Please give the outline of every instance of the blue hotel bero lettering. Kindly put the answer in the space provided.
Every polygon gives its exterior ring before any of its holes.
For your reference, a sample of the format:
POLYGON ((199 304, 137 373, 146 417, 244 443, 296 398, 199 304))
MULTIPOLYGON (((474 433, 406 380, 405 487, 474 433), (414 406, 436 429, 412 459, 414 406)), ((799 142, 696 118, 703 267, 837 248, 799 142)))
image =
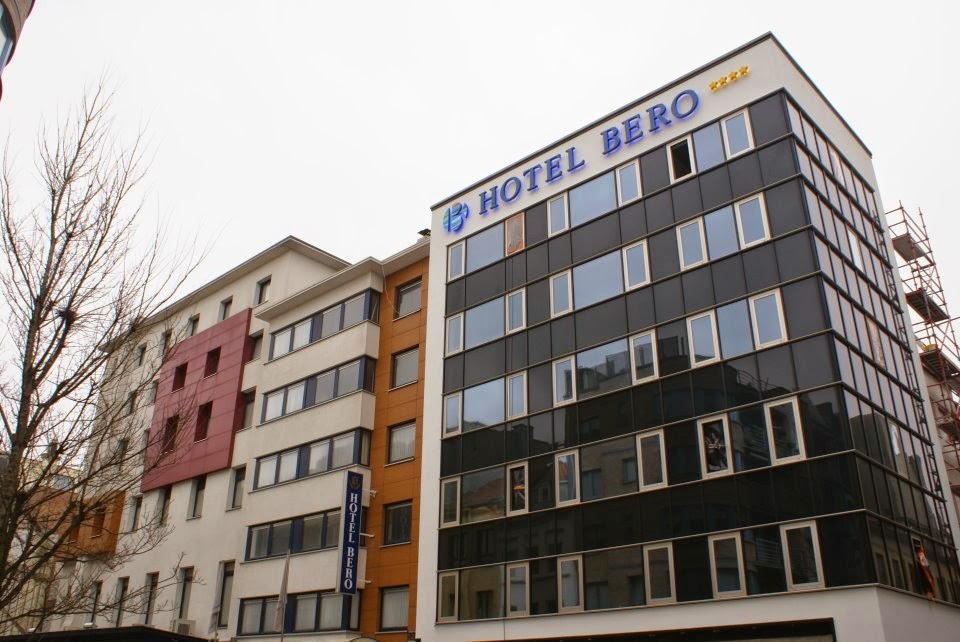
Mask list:
POLYGON ((349 594, 355 594, 357 590, 357 580, 360 530, 360 513, 362 501, 363 475, 357 472, 349 471, 346 476, 346 491, 343 515, 341 546, 341 557, 340 574, 338 588, 339 592, 349 594))
MULTIPOLYGON (((535 192, 542 183, 550 184, 562 179, 567 174, 571 174, 586 166, 587 161, 579 157, 577 148, 573 146, 530 167, 479 193, 479 204, 478 213, 482 216, 496 210, 502 205, 513 203, 525 192, 535 192)), ((696 91, 688 88, 676 94, 669 106, 663 103, 658 103, 646 109, 645 114, 637 113, 624 120, 620 125, 606 128, 600 132, 602 143, 602 155, 608 156, 627 146, 643 140, 645 134, 657 134, 677 120, 683 120, 693 115, 699 107, 700 98, 696 91)), ((443 227, 449 232, 459 232, 470 214, 470 207, 465 203, 456 203, 447 208, 443 217, 443 227)))

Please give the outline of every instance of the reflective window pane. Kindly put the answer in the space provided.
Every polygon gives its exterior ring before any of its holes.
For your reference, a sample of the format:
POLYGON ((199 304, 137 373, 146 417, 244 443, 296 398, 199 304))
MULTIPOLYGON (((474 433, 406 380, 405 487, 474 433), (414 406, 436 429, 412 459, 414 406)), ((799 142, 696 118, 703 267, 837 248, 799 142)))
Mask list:
POLYGON ((503 611, 503 597, 502 592, 504 585, 503 566, 493 566, 461 570, 459 576, 460 581, 459 594, 460 601, 459 608, 459 619, 464 620, 481 619, 502 617, 503 611))
POLYGON ((443 482, 442 487, 442 512, 441 523, 444 524, 456 523, 458 518, 459 492, 459 480, 451 480, 443 482))
POLYGON ((716 539, 712 541, 714 565, 714 570, 716 577, 716 588, 718 593, 740 592, 742 589, 740 575, 739 550, 738 540, 735 536, 721 539, 716 539))
POLYGON ((571 400, 573 399, 573 375, 572 360, 566 359, 554 364, 554 401, 558 403, 571 400))
POLYGON ((744 245, 748 245, 767 238, 767 234, 762 205, 759 196, 739 204, 737 208, 739 216, 740 232, 744 245))
POLYGON ((808 526, 785 529, 787 551, 789 558, 791 577, 791 584, 796 585, 819 583, 819 578, 812 529, 808 526))
POLYGON ((620 252, 615 252, 600 257, 577 267, 573 269, 574 308, 578 309, 623 293, 622 264, 620 252))
POLYGON ((634 364, 634 379, 639 381, 656 375, 656 362, 654 350, 654 338, 652 333, 648 333, 631 339, 632 345, 634 364))
POLYGON ((643 486, 650 486, 662 484, 665 480, 665 472, 663 468, 663 454, 660 432, 647 435, 640 436, 641 480, 643 486))
POLYGON ((620 167, 617 171, 620 194, 620 202, 625 203, 629 202, 639 197, 640 193, 637 171, 637 167, 634 162, 626 166, 620 167))
POLYGON ((733 214, 733 209, 730 205, 703 216, 709 257, 713 260, 737 252, 739 248, 733 214))
POLYGON ((448 259, 448 278, 451 279, 457 278, 463 274, 463 259, 464 243, 457 243, 449 248, 448 259))
POLYGON ((463 317, 459 315, 447 319, 446 344, 446 353, 456 352, 462 348, 462 325, 463 317))
POLYGON ((580 586, 580 563, 579 559, 560 560, 560 609, 567 609, 576 608, 581 605, 580 586))
POLYGON ((564 197, 560 197, 549 202, 549 228, 550 234, 554 234, 567 228, 566 213, 566 202, 564 197))
POLYGON ((724 421, 720 419, 704 421, 700 423, 702 450, 701 455, 703 459, 705 474, 712 474, 729 470, 728 446, 724 421))
POLYGON ((323 544, 323 526, 324 516, 321 514, 305 517, 303 520, 302 545, 302 550, 311 550, 321 548, 323 544))
POLYGON ((504 418, 504 379, 498 379, 464 390, 463 395, 463 431, 469 431, 503 422, 504 418))
POLYGON ((339 367, 337 382, 337 397, 359 389, 359 384, 360 362, 358 361, 339 367))
POLYGON ((256 527, 250 529, 250 550, 249 557, 253 559, 265 557, 268 553, 269 537, 270 526, 262 526, 256 527))
POLYGON ((770 423, 774 452, 774 458, 778 460, 797 456, 801 454, 800 445, 800 437, 796 420, 795 407, 793 402, 772 405, 768 406, 768 419, 770 423))
POLYGON ((498 224, 470 237, 466 241, 466 272, 470 273, 499 259, 504 256, 504 233, 502 224, 498 224))
POLYGON ((670 553, 668 547, 659 547, 646 550, 648 577, 649 575, 650 600, 663 600, 672 598, 673 593, 670 564, 670 553))
POLYGON ((276 358, 290 352, 290 344, 292 329, 288 329, 283 331, 276 333, 273 340, 273 352, 272 357, 276 358))
POLYGON ((570 226, 576 226, 593 219, 616 208, 617 202, 614 176, 611 171, 573 189, 568 194, 570 209, 570 226))
POLYGON ((507 295, 506 299, 507 303, 507 324, 506 331, 510 332, 524 327, 525 323, 525 310, 524 291, 520 290, 507 295))
POLYGON ((457 577, 454 573, 440 576, 440 584, 438 601, 439 603, 439 619, 450 619, 456 617, 456 587, 457 577))
POLYGON ((418 377, 419 349, 415 349, 394 356, 393 361, 392 386, 396 387, 417 381, 418 377))
POLYGON ((315 623, 318 595, 314 592, 313 594, 299 595, 295 596, 295 612, 294 631, 311 631, 315 629, 316 623, 315 623))
POLYGON ((525 241, 524 234, 524 217, 522 213, 505 220, 506 246, 506 254, 509 255, 523 249, 525 241))
POLYGON ((697 364, 710 361, 717 357, 716 347, 714 343, 714 335, 713 318, 710 314, 692 319, 689 322, 691 348, 694 364, 697 364))
POLYGON ((556 463, 557 487, 557 502, 560 503, 570 501, 575 501, 578 497, 576 453, 566 453, 556 456, 556 463))
POLYGON ((388 461, 391 463, 414 457, 415 435, 416 423, 410 423, 408 424, 394 427, 390 429, 389 440, 388 461))
POLYGON ((507 393, 508 397, 507 408, 508 417, 514 417, 526 414, 526 379, 524 374, 519 374, 507 378, 507 393))
POLYGON ((750 148, 750 141, 747 127, 746 114, 742 112, 732 117, 725 120, 724 125, 726 130, 728 146, 731 156, 738 154, 750 148))
POLYGON ((679 227, 680 241, 681 263, 682 267, 688 267, 700 263, 705 259, 701 233, 701 222, 698 220, 683 226, 679 227))
MULTIPOLYGON (((403 287, 398 288, 396 296, 396 308, 395 315, 399 318, 415 312, 421 308, 421 282, 418 281, 403 287)), ((345 320, 344 325, 345 327, 351 324, 345 320)))
POLYGON ((724 359, 734 357, 753 350, 753 343, 747 304, 744 299, 731 304, 717 308, 716 314, 721 353, 724 359))
POLYGON ((571 306, 569 287, 569 281, 570 277, 568 273, 564 273, 556 276, 551 279, 551 288, 552 314, 556 315, 564 312, 570 310, 571 306))
POLYGON ((444 434, 457 432, 460 428, 460 395, 452 395, 445 398, 444 403, 444 434))
POLYGON ((646 246, 644 242, 625 249, 625 262, 627 274, 626 279, 627 287, 634 287, 648 282, 649 278, 647 269, 646 246))
POLYGON ((461 482, 460 523, 469 523, 503 516, 505 512, 505 472, 502 467, 462 475, 461 482))
POLYGON ((725 160, 719 123, 715 123, 693 133, 693 138, 696 160, 696 164, 700 172, 705 171, 720 164, 725 160))
POLYGON ((781 323, 779 297, 775 292, 752 299, 754 319, 757 336, 758 345, 767 345, 784 339, 781 323))
POLYGON ((465 329, 464 348, 468 349, 504 335, 504 301, 501 297, 467 310, 465 314, 465 329))
POLYGON ((626 340, 621 340, 578 353, 576 358, 577 368, 577 394, 580 399, 585 398, 620 388, 629 386, 631 382, 629 355, 626 340))

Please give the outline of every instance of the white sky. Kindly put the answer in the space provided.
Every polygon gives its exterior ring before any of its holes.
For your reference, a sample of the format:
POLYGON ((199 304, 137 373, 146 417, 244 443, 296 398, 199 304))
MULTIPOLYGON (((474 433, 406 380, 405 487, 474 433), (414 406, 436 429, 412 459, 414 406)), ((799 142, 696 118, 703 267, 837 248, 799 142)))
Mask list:
POLYGON ((41 119, 52 122, 105 72, 115 83, 118 123, 126 136, 145 125, 156 154, 148 177, 151 212, 168 221, 173 233, 216 244, 189 286, 194 288, 291 233, 351 262, 372 254, 380 259, 414 242, 418 230, 429 226, 429 206, 467 185, 767 31, 772 31, 872 150, 884 205, 924 209, 954 312, 960 311, 960 253, 954 250, 959 229, 955 164, 960 141, 956 124, 959 4, 944 2, 603 2, 414 2, 38 0, 3 80, 0 127, 26 172, 41 119))

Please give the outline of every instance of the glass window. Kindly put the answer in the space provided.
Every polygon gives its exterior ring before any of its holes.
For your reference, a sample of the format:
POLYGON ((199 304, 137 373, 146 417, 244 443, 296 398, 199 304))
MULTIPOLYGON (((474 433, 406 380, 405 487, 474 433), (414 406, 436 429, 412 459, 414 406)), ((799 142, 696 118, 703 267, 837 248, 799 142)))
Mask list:
POLYGON ((458 593, 459 597, 459 620, 484 619, 502 617, 503 607, 504 566, 496 566, 476 568, 462 570, 459 574, 460 584, 458 593))
POLYGON ((441 488, 442 502, 441 511, 441 526, 456 524, 459 522, 459 499, 460 495, 459 484, 459 478, 441 481, 441 488))
POLYGON ((737 203, 736 207, 740 240, 741 246, 745 248, 769 238, 769 232, 764 202, 761 194, 755 197, 737 203))
POLYGON ((613 172, 608 172, 574 188, 568 192, 570 225, 574 227, 593 219, 616 208, 617 204, 615 181, 613 172))
POLYGON ((276 523, 272 525, 270 555, 277 555, 286 553, 290 546, 290 538, 292 522, 290 520, 276 523))
POLYGON ((414 453, 416 430, 416 424, 413 422, 403 425, 390 428, 389 435, 388 463, 392 463, 409 459, 414 458, 414 453))
POLYGON ((551 316, 556 316, 570 311, 572 302, 570 273, 569 271, 551 277, 550 282, 551 316))
POLYGON ((660 487, 666 484, 666 462, 665 451, 663 447, 663 434, 661 430, 639 434, 637 438, 638 444, 640 472, 639 476, 641 489, 646 490, 660 487))
POLYGON ((277 454, 272 456, 266 457, 259 460, 257 476, 256 487, 258 488, 274 484, 276 479, 276 473, 278 458, 277 454))
POLYGON ((499 467, 462 475, 461 482, 460 517, 461 523, 471 523, 505 516, 505 468, 499 467))
POLYGON ((342 328, 348 328, 364 320, 365 316, 364 312, 366 296, 361 295, 344 303, 343 319, 342 328))
POLYGON ((323 312, 321 316, 321 338, 326 338, 337 332, 341 329, 341 321, 342 311, 341 306, 335 306, 323 312))
POLYGON ((466 272, 470 273, 498 260, 504 257, 504 233, 502 224, 497 224, 466 239, 466 272))
POLYGON ((640 186, 638 164, 634 161, 617 169, 617 183, 619 202, 622 205, 630 202, 640 197, 640 186))
POLYGON ((752 311, 754 336, 757 347, 761 348, 779 343, 787 338, 784 325, 779 291, 775 290, 751 298, 750 303, 752 311))
POLYGON ((503 336, 505 317, 503 298, 498 298, 469 309, 465 313, 465 331, 464 348, 468 349, 503 336))
POLYGON ((282 356, 290 351, 290 344, 292 329, 288 328, 275 334, 273 340, 273 347, 272 358, 276 358, 282 356))
POLYGON ((558 576, 559 610, 561 612, 582 610, 581 557, 558 558, 558 576))
POLYGON ((506 299, 506 332, 509 333, 519 330, 525 327, 525 291, 522 289, 507 294, 506 299))
POLYGON ((295 325, 293 329, 293 342, 292 349, 295 350, 307 345, 310 341, 312 319, 308 319, 295 325))
POLYGON ((268 556, 270 533, 270 525, 255 527, 250 529, 250 546, 249 559, 255 559, 268 556))
POLYGON ((675 182, 691 174, 696 171, 691 152, 691 139, 688 137, 670 145, 668 149, 668 158, 671 174, 671 180, 675 182))
POLYGON ((390 505, 384 507, 384 544, 389 545, 410 542, 411 538, 412 508, 412 501, 407 501, 396 504, 390 505))
POLYGON ((401 587, 385 588, 381 590, 381 617, 380 630, 386 631, 391 630, 406 630, 408 618, 408 605, 409 587, 401 587))
POLYGON ((573 358, 569 357, 553 363, 553 378, 554 404, 556 405, 569 402, 575 399, 575 390, 573 384, 573 358))
POLYGON ((279 455, 279 460, 278 475, 277 479, 278 483, 291 480, 297 478, 298 450, 290 450, 279 455))
POLYGON ((323 530, 324 514, 319 514, 303 518, 302 543, 301 550, 310 550, 322 548, 323 542, 323 530))
POLYGON ((657 366, 656 343, 654 332, 652 331, 631 338, 631 350, 633 379, 634 383, 638 383, 653 378, 657 377, 657 366))
POLYGON ((620 388, 629 386, 631 381, 630 366, 630 357, 626 340, 620 340, 577 353, 576 361, 577 398, 583 399, 620 388))
POLYGON ((727 118, 723 120, 726 148, 728 157, 732 157, 742 153, 752 148, 752 137, 750 131, 750 126, 748 121, 747 112, 744 111, 727 118))
POLYGON ((708 540, 713 584, 713 597, 730 597, 741 596, 746 594, 743 570, 740 557, 740 537, 738 533, 711 536, 708 540))
POLYGON ((549 201, 548 206, 548 212, 549 234, 553 235, 566 230, 568 226, 566 200, 565 194, 549 201))
POLYGON ((726 474, 732 472, 731 463, 729 431, 726 416, 718 416, 698 421, 698 436, 700 441, 702 470, 704 477, 726 474))
POLYGON ((847 228, 847 233, 851 254, 851 258, 854 264, 859 270, 864 271, 864 266, 861 253, 859 239, 851 228, 847 228))
POLYGON ((312 631, 316 629, 316 619, 318 598, 318 594, 312 593, 313 594, 298 595, 294 597, 295 603, 295 610, 294 631, 312 631))
POLYGON ((623 293, 622 260, 620 252, 613 252, 573 268, 572 272, 573 276, 574 308, 578 309, 623 293))
POLYGON ((645 574, 647 582, 648 604, 674 602, 672 545, 668 544, 644 547, 645 567, 645 574))
POLYGON ((419 348, 413 349, 393 356, 392 386, 394 388, 416 382, 418 378, 419 348))
POLYGON ((690 353, 692 357, 694 367, 713 362, 718 359, 716 330, 714 320, 713 311, 699 316, 689 318, 687 322, 690 345, 690 353))
POLYGON ((280 416, 283 410, 283 403, 284 391, 282 390, 265 395, 264 412, 264 422, 280 416))
POLYGON ((443 431, 444 435, 460 432, 461 428, 461 396, 460 393, 448 396, 444 400, 444 426, 443 431))
POLYGON ((251 600, 242 600, 241 606, 242 614, 240 629, 240 634, 253 634, 260 633, 260 627, 262 608, 263 604, 261 599, 255 599, 251 600))
POLYGON ((469 388, 463 391, 463 431, 469 431, 504 422, 504 379, 497 379, 492 381, 469 388))
POLYGON ((646 244, 645 240, 627 247, 623 251, 623 257, 624 269, 626 276, 626 286, 628 290, 644 285, 649 284, 649 271, 646 244))
POLYGON ((438 606, 438 621, 444 621, 456 620, 457 616, 457 572, 443 573, 439 575, 438 606))
POLYGON ((678 239, 681 267, 681 269, 687 269, 704 262, 706 259, 705 244, 701 219, 696 220, 678 227, 678 239))
POLYGON ((507 472, 508 494, 508 505, 507 510, 508 514, 516 514, 526 512, 527 508, 527 463, 517 465, 508 467, 507 472))
POLYGON ((331 468, 337 468, 349 465, 355 463, 354 458, 354 451, 355 433, 351 432, 334 438, 332 441, 332 457, 331 468))
POLYGON ((765 405, 768 437, 771 448, 771 460, 776 463, 783 463, 804 458, 804 448, 797 403, 795 398, 785 400, 772 402, 765 405))
POLYGON ((329 458, 330 444, 329 440, 324 440, 310 445, 308 459, 308 474, 312 474, 325 471, 329 469, 329 458))
POLYGON ((718 123, 714 123, 693 133, 693 141, 695 152, 696 165, 702 173, 703 172, 724 162, 724 150, 720 131, 720 127, 718 123))
POLYGON ((395 317, 399 318, 420 310, 421 306, 421 281, 417 280, 416 282, 408 284, 397 289, 396 298, 396 308, 395 317))
MULTIPOLYGON (((342 616, 342 603, 343 595, 328 592, 320 594, 321 601, 320 626, 321 630, 334 630, 342 628, 341 622, 342 616)), ((353 604, 357 604, 357 600, 354 600, 353 604)))
POLYGON ((505 222, 505 234, 506 254, 510 255, 525 248, 524 223, 524 214, 520 213, 509 218, 505 222))
POLYGON ((522 372, 507 377, 507 418, 513 418, 526 414, 526 374, 522 372))
POLYGON ((716 308, 716 314, 721 353, 724 359, 731 358, 753 350, 753 344, 747 303, 746 299, 737 302, 716 308))
POLYGON ((794 524, 785 524, 780 526, 786 561, 788 590, 799 590, 823 587, 822 574, 820 569, 819 548, 814 521, 794 524))
POLYGON ((287 387, 286 402, 284 410, 284 414, 288 414, 294 412, 303 408, 304 404, 305 382, 301 382, 287 387))
POLYGON ((448 280, 454 279, 463 275, 464 269, 464 242, 459 242, 449 247, 448 252, 448 280))
POLYGON ((612 497, 637 491, 637 449, 635 436, 628 436, 583 447, 580 452, 580 460, 582 495, 582 501, 612 497))
POLYGON ((733 209, 730 205, 708 214, 703 218, 709 258, 714 260, 739 251, 736 226, 734 222, 733 209))
POLYGON ((555 457, 556 483, 556 490, 557 506, 578 501, 579 496, 578 483, 579 473, 577 463, 578 456, 576 450, 563 453, 559 453, 555 457))
POLYGON ((462 334, 463 314, 448 318, 446 322, 446 353, 451 354, 460 351, 463 346, 463 336, 462 334))
POLYGON ((528 567, 527 563, 507 565, 507 617, 512 616, 527 615, 529 612, 528 601, 528 567))

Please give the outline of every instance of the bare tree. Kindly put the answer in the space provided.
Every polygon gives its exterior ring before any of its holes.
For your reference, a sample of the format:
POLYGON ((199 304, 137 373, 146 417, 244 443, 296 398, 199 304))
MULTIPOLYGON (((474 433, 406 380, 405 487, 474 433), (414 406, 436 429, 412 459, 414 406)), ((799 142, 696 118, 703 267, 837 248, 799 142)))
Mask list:
MULTIPOLYGON (((144 356, 148 330, 153 336, 166 321, 162 312, 198 261, 192 247, 171 252, 165 242, 163 225, 142 232, 144 202, 141 196, 146 167, 142 133, 124 145, 119 142, 110 113, 111 95, 102 84, 87 95, 64 123, 41 131, 35 165, 44 193, 40 204, 25 206, 18 202, 9 145, 0 176, 0 239, 5 257, 0 265, 0 302, 5 330, 0 349, 0 630, 36 625, 53 616, 89 609, 91 592, 104 572, 157 545, 167 532, 158 514, 146 506, 137 524, 120 524, 121 512, 139 486, 144 471, 157 462, 146 462, 146 407, 162 360, 144 356)), ((138 595, 125 595, 128 610, 136 610, 138 595)), ((100 602, 109 609, 112 596, 103 591, 100 602)))

